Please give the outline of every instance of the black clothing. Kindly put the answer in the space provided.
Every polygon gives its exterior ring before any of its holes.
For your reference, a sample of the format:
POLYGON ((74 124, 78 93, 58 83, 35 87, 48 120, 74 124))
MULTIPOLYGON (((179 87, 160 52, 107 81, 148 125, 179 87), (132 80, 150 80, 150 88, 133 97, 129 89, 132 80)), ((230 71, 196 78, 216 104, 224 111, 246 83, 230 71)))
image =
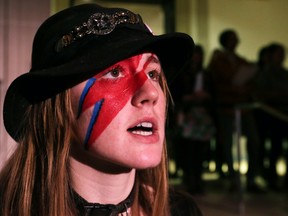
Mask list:
MULTIPOLYGON (((81 197, 75 193, 75 200, 76 204, 81 216, 116 216, 121 213, 126 216, 126 210, 131 206, 133 199, 133 193, 131 192, 127 199, 126 199, 117 205, 113 205, 109 204, 105 205, 99 204, 98 203, 94 204, 89 203, 81 197)), ((191 195, 185 192, 172 189, 171 188, 169 192, 170 206, 171 216, 203 216, 202 213, 191 195)))
POLYGON ((171 189, 169 193, 170 199, 170 208, 171 216, 203 216, 203 215, 201 211, 191 195, 188 193, 183 191, 175 190, 171 189))
POLYGON ((131 207, 134 199, 134 190, 132 190, 127 198, 118 204, 117 205, 111 204, 90 203, 88 202, 78 194, 74 191, 73 194, 77 207, 80 216, 117 216, 121 213, 125 214, 126 212, 128 216, 127 210, 131 207))

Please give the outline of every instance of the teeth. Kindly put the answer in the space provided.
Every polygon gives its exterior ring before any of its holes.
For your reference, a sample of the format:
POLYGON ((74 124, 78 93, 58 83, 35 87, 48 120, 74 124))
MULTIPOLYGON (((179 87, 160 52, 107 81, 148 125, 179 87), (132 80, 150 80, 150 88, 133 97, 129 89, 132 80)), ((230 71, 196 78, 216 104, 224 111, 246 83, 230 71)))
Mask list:
POLYGON ((142 122, 140 123, 134 127, 127 130, 130 132, 134 134, 145 136, 149 136, 153 135, 153 124, 150 122, 142 122))
POLYGON ((147 136, 152 135, 152 131, 132 131, 133 134, 142 135, 143 136, 147 136))
POLYGON ((140 123, 136 126, 133 128, 128 129, 128 131, 133 132, 131 133, 144 136, 148 136, 153 135, 153 124, 150 122, 142 122, 140 123))
POLYGON ((143 127, 152 128, 152 123, 150 122, 144 122, 140 123, 136 126, 139 127, 143 127))

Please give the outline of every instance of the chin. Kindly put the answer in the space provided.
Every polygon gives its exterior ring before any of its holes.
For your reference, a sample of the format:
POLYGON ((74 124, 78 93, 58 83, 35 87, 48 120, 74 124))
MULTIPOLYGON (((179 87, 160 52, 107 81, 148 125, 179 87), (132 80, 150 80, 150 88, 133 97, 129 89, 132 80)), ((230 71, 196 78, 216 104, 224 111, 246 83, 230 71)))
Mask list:
POLYGON ((159 165, 161 161, 161 157, 154 158, 148 157, 144 158, 138 158, 138 160, 136 164, 135 163, 134 168, 139 169, 144 169, 153 168, 159 165))

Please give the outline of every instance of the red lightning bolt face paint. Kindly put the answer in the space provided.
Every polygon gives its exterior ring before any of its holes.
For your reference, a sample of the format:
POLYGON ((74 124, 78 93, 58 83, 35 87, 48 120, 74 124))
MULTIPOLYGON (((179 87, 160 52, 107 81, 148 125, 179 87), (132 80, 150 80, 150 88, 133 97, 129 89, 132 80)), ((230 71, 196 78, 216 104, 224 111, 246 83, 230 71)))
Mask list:
POLYGON ((101 72, 94 77, 88 80, 80 98, 79 103, 78 117, 88 109, 93 107, 93 111, 88 128, 86 133, 85 144, 87 148, 95 141, 119 112, 126 104, 132 96, 145 82, 148 78, 145 70, 151 61, 155 61, 156 57, 151 54, 150 58, 146 58, 143 62, 143 55, 138 55, 120 62, 101 72))

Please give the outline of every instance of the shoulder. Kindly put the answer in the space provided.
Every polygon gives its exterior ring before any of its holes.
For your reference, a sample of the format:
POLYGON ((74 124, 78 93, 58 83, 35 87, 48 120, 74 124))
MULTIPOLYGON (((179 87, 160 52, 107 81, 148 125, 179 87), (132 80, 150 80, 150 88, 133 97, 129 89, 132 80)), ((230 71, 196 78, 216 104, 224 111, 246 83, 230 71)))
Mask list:
POLYGON ((170 204, 170 208, 171 216, 201 216, 203 215, 201 211, 191 195, 188 193, 183 191, 177 190, 171 188, 169 192, 170 204))
POLYGON ((212 53, 212 59, 217 59, 225 56, 225 54, 222 50, 218 49, 215 49, 212 53))

